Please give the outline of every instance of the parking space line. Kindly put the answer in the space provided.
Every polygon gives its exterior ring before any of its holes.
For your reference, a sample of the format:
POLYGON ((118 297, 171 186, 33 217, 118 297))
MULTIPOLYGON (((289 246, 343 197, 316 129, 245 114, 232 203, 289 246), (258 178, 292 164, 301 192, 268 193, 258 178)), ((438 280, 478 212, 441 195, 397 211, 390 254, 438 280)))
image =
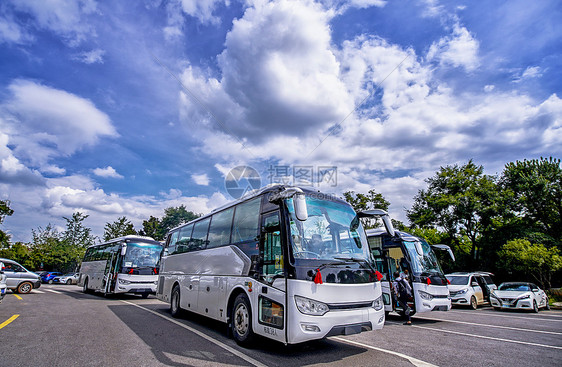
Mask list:
POLYGON ((46 291, 58 294, 63 294, 63 292, 58 291, 50 289, 45 289, 45 291, 46 291))
POLYGON ((529 329, 512 327, 495 325, 475 323, 455 320, 440 319, 436 318, 432 318, 420 317, 416 316, 416 319, 432 321, 437 321, 454 323, 471 325, 478 326, 494 328, 507 329, 521 331, 539 333, 558 335, 562 335, 562 333, 558 332, 546 331, 529 329))
POLYGON ((501 338, 490 337, 488 336, 478 335, 447 330, 415 325, 412 325, 412 327, 423 329, 430 330, 459 335, 468 336, 479 338, 499 341, 511 343, 521 344, 548 348, 555 349, 562 349, 562 347, 555 346, 543 344, 535 343, 520 341, 501 338))
POLYGON ((35 290, 31 291, 34 293, 42 294, 45 292, 43 291, 35 290))
POLYGON ((392 351, 387 349, 383 349, 366 344, 350 340, 345 339, 340 337, 334 337, 330 338, 346 343, 355 345, 374 350, 398 356, 407 360, 415 366, 418 367, 437 367, 436 365, 417 359, 401 353, 392 351))
POLYGON ((0 329, 4 328, 6 326, 12 322, 20 316, 19 314, 15 314, 7 320, 1 324, 0 325, 0 329))
POLYGON ((127 301, 121 300, 120 302, 134 306, 142 309, 177 325, 203 338, 224 349, 249 363, 255 366, 260 367, 267 367, 266 365, 239 351, 219 341, 214 339, 208 335, 202 332, 180 322, 170 317, 164 315, 158 312, 134 303, 127 301))
MULTIPOLYGON (((505 315, 499 314, 499 311, 488 312, 486 311, 481 311, 477 314, 482 315, 488 315, 496 317, 512 318, 516 318, 528 320, 536 320, 549 321, 562 322, 562 320, 551 319, 547 319, 536 317, 527 317, 521 316, 505 315)), ((453 310, 449 310, 448 312, 467 314, 468 312, 457 311, 453 310)), ((554 315, 543 315, 542 316, 555 318, 559 318, 562 316, 554 315)))
POLYGON ((17 299, 22 300, 22 297, 18 296, 20 295, 14 294, 13 294, 17 299))

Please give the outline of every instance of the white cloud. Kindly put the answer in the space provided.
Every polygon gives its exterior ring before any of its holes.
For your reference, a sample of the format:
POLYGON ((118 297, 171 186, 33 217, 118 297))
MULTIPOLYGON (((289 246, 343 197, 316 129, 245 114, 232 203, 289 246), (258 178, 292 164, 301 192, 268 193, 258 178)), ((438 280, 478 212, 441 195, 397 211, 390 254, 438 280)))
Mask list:
POLYGON ((0 19, 0 44, 5 43, 12 43, 21 44, 26 43, 32 41, 33 37, 22 29, 11 16, 10 14, 4 14, 0 19))
POLYGON ((83 52, 78 54, 74 56, 74 60, 76 60, 82 62, 86 64, 91 64, 98 63, 103 64, 104 61, 103 58, 105 51, 100 49, 94 49, 88 52, 83 52))
POLYGON ((194 182, 199 185, 206 186, 208 186, 210 181, 208 175, 206 174, 193 174, 191 177, 194 182))
POLYGON ((95 35, 95 31, 90 26, 88 22, 84 22, 83 17, 97 12, 97 4, 95 0, 17 0, 9 5, 19 12, 25 12, 33 17, 35 22, 34 25, 38 28, 48 30, 63 37, 68 42, 70 46, 76 46, 89 36, 95 35))
POLYGON ((439 41, 432 44, 427 54, 428 61, 438 61, 440 65, 449 65, 455 67, 461 67, 470 72, 475 70, 481 64, 478 55, 479 43, 467 29, 456 23, 453 27, 453 31, 451 35, 443 37, 439 41))
MULTIPOLYGON (((70 93, 27 80, 14 80, 8 88, 12 95, 0 105, 0 122, 3 130, 9 137, 12 152, 17 159, 32 167, 36 167, 45 172, 53 172, 53 166, 49 163, 53 158, 71 155, 86 146, 96 145, 101 137, 114 137, 118 135, 108 116, 96 108, 94 104, 90 101, 70 93)), ((59 174, 61 169, 55 169, 59 174)))
POLYGON ((523 81, 536 78, 540 78, 543 74, 544 71, 538 66, 528 66, 522 73, 521 70, 517 70, 513 79, 514 84, 515 83, 519 83, 523 81))
POLYGON ((484 91, 486 92, 490 92, 494 90, 495 89, 495 85, 485 85, 484 87, 484 91))
POLYGON ((97 176, 107 178, 116 178, 121 179, 125 177, 121 175, 113 168, 114 167, 108 166, 104 168, 99 168, 93 169, 93 173, 97 176))

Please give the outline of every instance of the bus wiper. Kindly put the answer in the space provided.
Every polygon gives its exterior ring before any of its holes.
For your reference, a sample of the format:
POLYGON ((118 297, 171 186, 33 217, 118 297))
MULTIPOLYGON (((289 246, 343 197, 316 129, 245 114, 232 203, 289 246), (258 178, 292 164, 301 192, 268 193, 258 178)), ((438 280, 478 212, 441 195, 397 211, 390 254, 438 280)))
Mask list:
POLYGON ((377 277, 379 281, 382 279, 383 275, 378 270, 374 268, 368 260, 363 258, 345 257, 335 257, 335 259, 357 263, 366 263, 371 270, 377 277))

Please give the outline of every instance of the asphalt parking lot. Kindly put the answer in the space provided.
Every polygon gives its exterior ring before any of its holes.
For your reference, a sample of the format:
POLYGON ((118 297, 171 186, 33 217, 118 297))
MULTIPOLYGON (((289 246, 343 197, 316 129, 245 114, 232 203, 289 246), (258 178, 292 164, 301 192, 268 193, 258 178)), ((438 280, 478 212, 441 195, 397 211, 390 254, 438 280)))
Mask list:
POLYGON ((467 309, 456 308, 448 312, 436 312, 414 316, 413 326, 405 326, 397 315, 389 314, 384 330, 343 337, 338 337, 292 346, 286 346, 263 339, 252 349, 239 348, 226 334, 226 328, 223 324, 189 314, 180 319, 171 319, 167 305, 151 297, 147 299, 128 295, 107 298, 97 295, 83 294, 77 286, 45 285, 29 294, 19 295, 8 293, 0 307, 0 365, 13 366, 118 366, 249 366, 408 366, 562 366, 562 311, 554 310, 534 314, 522 312, 498 312, 489 307, 482 307, 475 311, 467 309))

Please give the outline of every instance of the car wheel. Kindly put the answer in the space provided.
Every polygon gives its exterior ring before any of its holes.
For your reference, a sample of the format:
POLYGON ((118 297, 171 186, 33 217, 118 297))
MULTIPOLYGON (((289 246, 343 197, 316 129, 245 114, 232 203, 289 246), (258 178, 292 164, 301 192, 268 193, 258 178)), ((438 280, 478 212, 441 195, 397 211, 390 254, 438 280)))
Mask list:
POLYGON ((173 289, 171 294, 170 309, 171 315, 174 317, 180 317, 182 312, 182 310, 180 306, 180 289, 178 285, 175 285, 173 289))
POLYGON ((48 281, 48 284, 53 284, 53 280, 52 279, 48 281))
POLYGON ((550 310, 550 307, 549 300, 547 297, 546 302, 545 309, 548 310, 550 310))
POLYGON ((68 279, 66 282, 67 285, 70 285, 72 283, 71 279, 68 279))
POLYGON ((539 311, 538 305, 537 305, 536 301, 533 301, 533 311, 534 313, 538 313, 539 311))
POLYGON ((249 300, 245 293, 241 293, 236 298, 233 305, 231 313, 231 331, 236 343, 242 346, 247 346, 251 344, 254 338, 254 333, 252 329, 251 319, 251 308, 249 300))
POLYGON ((27 282, 23 282, 19 284, 17 288, 17 293, 26 294, 30 293, 33 288, 33 286, 31 283, 27 282))
POLYGON ((478 306, 477 301, 475 296, 472 296, 470 302, 470 307, 474 310, 476 310, 478 306))

